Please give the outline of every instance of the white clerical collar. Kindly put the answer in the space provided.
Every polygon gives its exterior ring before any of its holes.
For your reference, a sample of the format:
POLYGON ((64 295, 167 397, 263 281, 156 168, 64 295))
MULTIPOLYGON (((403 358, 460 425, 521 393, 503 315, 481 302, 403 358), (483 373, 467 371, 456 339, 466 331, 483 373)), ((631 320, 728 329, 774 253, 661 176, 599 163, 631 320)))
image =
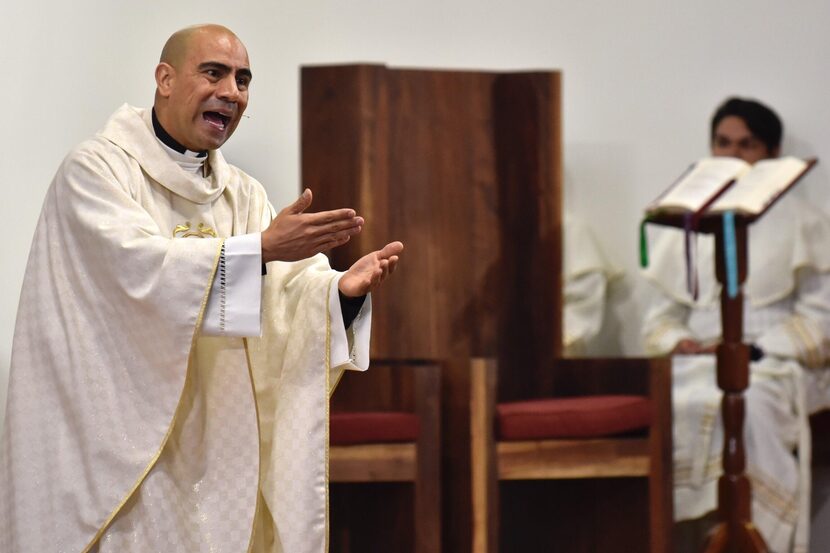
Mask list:
POLYGON ((186 153, 181 153, 173 149, 166 144, 157 136, 157 140, 174 161, 178 165, 184 170, 191 173, 196 174, 203 170, 206 159, 206 157, 197 157, 197 152, 186 151, 186 153))

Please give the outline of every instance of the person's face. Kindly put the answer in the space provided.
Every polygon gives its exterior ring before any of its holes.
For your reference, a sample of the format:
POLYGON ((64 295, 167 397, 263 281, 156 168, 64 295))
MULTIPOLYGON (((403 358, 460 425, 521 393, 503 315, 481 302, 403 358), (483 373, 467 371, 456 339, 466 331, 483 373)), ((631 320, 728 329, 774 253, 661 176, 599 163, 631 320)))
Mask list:
POLYGON ((168 99, 166 120, 163 124, 168 133, 190 150, 199 151, 219 148, 234 132, 248 103, 248 89, 252 76, 246 49, 237 38, 225 32, 208 30, 196 34, 189 43, 178 69, 162 63, 157 70, 160 93, 168 99))
POLYGON ((727 116, 722 119, 715 128, 711 146, 712 156, 727 156, 739 158, 751 164, 766 158, 774 157, 778 152, 771 152, 763 142, 753 135, 742 118, 735 116, 727 116))

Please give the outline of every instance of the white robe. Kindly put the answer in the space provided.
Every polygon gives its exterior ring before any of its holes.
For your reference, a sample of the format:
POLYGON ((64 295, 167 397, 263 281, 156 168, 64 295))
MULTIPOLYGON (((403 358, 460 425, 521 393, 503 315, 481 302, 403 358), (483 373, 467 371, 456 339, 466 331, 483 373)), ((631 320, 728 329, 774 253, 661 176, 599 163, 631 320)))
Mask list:
MULTIPOLYGON (((828 356, 830 327, 830 226, 826 217, 792 196, 783 198, 763 218, 749 227, 749 275, 744 287, 744 342, 757 344, 765 353, 764 359, 750 364, 750 386, 746 393, 745 441, 748 474, 752 482, 752 518, 772 551, 806 553, 808 540, 810 439, 807 414, 830 406, 830 380, 824 366, 828 356)), ((721 457, 723 437, 720 419, 720 393, 715 380, 715 360, 713 355, 677 355, 673 361, 674 458, 675 512, 677 520, 693 519, 717 508, 717 478, 722 474, 721 457)), ((651 264, 644 274, 654 286, 654 298, 643 325, 647 353, 666 354, 682 339, 689 338, 712 344, 721 338, 719 287, 714 275, 714 240, 709 234, 697 237, 700 291, 698 300, 693 302, 687 291, 682 232, 671 229, 660 229, 651 249, 651 264)))
POLYGON ((331 289, 338 276, 321 255, 296 263, 271 263, 263 280, 262 338, 200 337, 199 330, 224 237, 262 231, 274 215, 261 185, 211 150, 208 177, 186 173, 171 160, 153 135, 149 111, 123 106, 100 133, 68 154, 49 189, 30 253, 15 330, 7 410, 0 462, 0 551, 30 552, 63 551, 215 551, 234 553, 250 550, 292 553, 322 553, 327 548, 327 477, 328 397, 342 367, 331 368, 331 289), (174 238, 178 225, 207 229, 199 238, 174 238), (258 535, 252 544, 255 519, 258 535))
POLYGON ((621 275, 620 271, 608 260, 590 228, 584 221, 566 213, 564 218, 563 259, 563 345, 566 356, 577 356, 583 354, 590 349, 591 342, 599 335, 603 323, 608 283, 621 275))

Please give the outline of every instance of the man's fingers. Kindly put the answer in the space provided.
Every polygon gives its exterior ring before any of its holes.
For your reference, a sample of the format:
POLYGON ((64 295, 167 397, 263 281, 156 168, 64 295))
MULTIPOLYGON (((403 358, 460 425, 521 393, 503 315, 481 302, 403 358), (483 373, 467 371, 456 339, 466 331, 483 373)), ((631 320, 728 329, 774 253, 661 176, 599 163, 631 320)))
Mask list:
POLYGON ((310 189, 306 188, 298 199, 292 204, 284 209, 289 213, 296 214, 300 214, 311 205, 312 201, 312 193, 310 189))
POLYGON ((352 236, 356 235, 361 231, 361 227, 352 227, 336 232, 332 232, 320 234, 317 238, 316 245, 325 245, 336 242, 340 242, 345 243, 352 236))
POLYGON ((388 259, 393 256, 399 255, 403 251, 404 247, 402 243, 398 241, 396 241, 386 245, 386 246, 377 253, 381 259, 388 259))
POLYGON ((321 235, 326 234, 332 234, 345 231, 350 232, 353 234, 359 232, 364 223, 363 217, 355 217, 353 218, 339 221, 321 226, 314 227, 315 232, 321 235))
POLYGON ((382 260, 381 259, 380 264, 381 273, 379 278, 378 283, 383 281, 385 279, 389 272, 389 265, 390 265, 388 260, 382 260))
POLYGON ((359 218, 362 224, 363 219, 356 216, 355 210, 350 208, 335 209, 337 210, 324 211, 316 213, 308 214, 308 220, 310 224, 317 225, 326 225, 332 223, 336 223, 345 220, 359 218))
POLYGON ((397 255, 394 255, 389 258, 388 270, 388 274, 389 274, 393 273, 397 265, 399 258, 397 255))

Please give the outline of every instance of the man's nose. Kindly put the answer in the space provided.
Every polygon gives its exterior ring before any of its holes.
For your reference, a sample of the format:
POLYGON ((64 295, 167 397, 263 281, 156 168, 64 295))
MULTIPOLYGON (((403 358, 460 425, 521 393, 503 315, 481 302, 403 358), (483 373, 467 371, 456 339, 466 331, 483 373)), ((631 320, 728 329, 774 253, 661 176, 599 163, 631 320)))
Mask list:
POLYGON ((217 92, 217 95, 220 99, 231 102, 238 102, 240 91, 234 76, 228 76, 220 82, 220 85, 217 92))

